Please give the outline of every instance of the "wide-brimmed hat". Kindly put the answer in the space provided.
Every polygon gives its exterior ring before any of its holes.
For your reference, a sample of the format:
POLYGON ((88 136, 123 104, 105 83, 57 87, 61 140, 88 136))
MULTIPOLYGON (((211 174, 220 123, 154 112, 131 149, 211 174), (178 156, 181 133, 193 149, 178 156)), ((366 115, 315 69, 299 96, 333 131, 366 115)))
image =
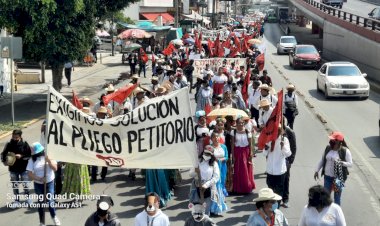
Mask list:
POLYGON ((292 84, 290 84, 286 86, 286 89, 289 90, 295 90, 295 86, 292 84))
POLYGON ((259 107, 261 108, 266 106, 270 106, 271 104, 268 99, 262 99, 260 102, 259 107))
POLYGON ((136 75, 134 75, 130 77, 132 78, 130 79, 138 79, 140 78, 136 75))
POLYGON ((138 87, 134 90, 134 94, 137 95, 139 93, 144 93, 145 92, 142 88, 138 87))
POLYGON ((153 76, 151 79, 151 81, 158 81, 158 77, 157 76, 153 76))
POLYGON ((259 88, 265 90, 270 91, 271 90, 271 86, 270 88, 267 84, 262 84, 262 86, 261 84, 259 88))
POLYGON ((16 157, 14 152, 8 152, 5 157, 5 159, 4 164, 8 166, 13 166, 16 160, 16 157))
POLYGON ((329 137, 330 140, 334 140, 343 141, 344 139, 344 135, 340 132, 336 131, 332 133, 329 137))
POLYGON ((32 152, 33 150, 32 155, 34 155, 38 154, 44 151, 44 147, 38 142, 34 142, 31 146, 32 152))
POLYGON ((204 148, 204 153, 207 153, 213 155, 214 153, 214 148, 210 145, 206 145, 204 148))
POLYGON ((80 100, 82 103, 87 103, 91 106, 94 104, 92 100, 87 97, 85 97, 80 100))
POLYGON ((155 92, 158 94, 162 94, 166 92, 167 91, 165 87, 161 86, 159 86, 155 92))
POLYGON ((107 108, 103 106, 102 106, 98 109, 97 113, 100 113, 107 114, 108 112, 107 108))
POLYGON ((273 192, 273 190, 269 188, 264 188, 260 190, 258 194, 258 198, 256 198, 253 200, 254 202, 265 201, 278 201, 282 199, 283 198, 279 195, 273 192))
POLYGON ((106 88, 105 87, 105 91, 108 92, 114 92, 115 90, 114 86, 111 84, 106 88))
POLYGON ((84 107, 80 110, 83 112, 87 114, 91 113, 91 109, 88 107, 84 107))

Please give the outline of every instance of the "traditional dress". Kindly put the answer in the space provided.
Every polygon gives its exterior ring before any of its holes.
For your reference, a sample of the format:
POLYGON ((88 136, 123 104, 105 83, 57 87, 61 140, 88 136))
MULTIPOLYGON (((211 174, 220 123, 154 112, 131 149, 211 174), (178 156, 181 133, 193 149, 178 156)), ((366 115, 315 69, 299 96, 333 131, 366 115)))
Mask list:
POLYGON ((169 179, 163 169, 146 169, 145 173, 146 175, 146 193, 154 192, 158 194, 160 198, 160 206, 166 206, 168 200, 170 200, 171 196, 169 184, 169 179))
POLYGON ((64 174, 64 179, 63 183, 62 194, 67 194, 68 197, 71 193, 78 195, 89 195, 90 193, 90 178, 88 168, 86 165, 70 163, 66 163, 65 165, 64 174))
POLYGON ((196 111, 205 110, 207 104, 211 109, 212 103, 212 98, 213 92, 211 88, 210 87, 204 88, 206 87, 201 87, 198 92, 196 98, 197 100, 196 111))
POLYGON ((218 164, 220 171, 220 178, 217 183, 216 186, 218 194, 218 203, 213 202, 211 206, 211 212, 215 214, 220 215, 228 209, 226 204, 225 201, 225 196, 228 196, 228 193, 225 187, 226 178, 227 172, 227 165, 226 163, 228 159, 228 154, 227 147, 223 144, 219 144, 217 147, 213 146, 214 150, 214 155, 217 160, 218 160, 218 164), (222 161, 223 157, 225 159, 222 161))
POLYGON ((216 75, 212 77, 213 87, 214 94, 218 96, 218 95, 222 95, 223 93, 224 86, 228 79, 224 74, 220 75, 216 75))
POLYGON ((253 138, 249 131, 237 132, 234 129, 231 134, 234 144, 233 156, 234 162, 233 188, 233 192, 240 194, 246 194, 251 192, 255 188, 255 184, 253 176, 253 166, 250 158, 249 158, 251 150, 250 149, 249 138, 253 138))

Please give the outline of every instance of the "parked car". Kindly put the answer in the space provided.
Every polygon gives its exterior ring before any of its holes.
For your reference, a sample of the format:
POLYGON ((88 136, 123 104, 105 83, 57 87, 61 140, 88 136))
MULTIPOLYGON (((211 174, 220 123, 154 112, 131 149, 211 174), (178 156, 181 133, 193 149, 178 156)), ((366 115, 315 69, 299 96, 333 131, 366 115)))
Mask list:
POLYGON ((295 37, 293 36, 281 36, 279 42, 277 44, 277 53, 278 55, 284 53, 289 53, 290 51, 291 49, 292 51, 297 44, 297 41, 295 37))
POLYGON ((366 73, 362 73, 358 67, 354 63, 348 62, 336 61, 338 62, 330 62, 326 63, 322 66, 318 72, 317 79, 317 91, 323 91, 326 98, 333 97, 356 96, 365 99, 369 98, 369 92, 370 88, 369 84, 365 78, 367 75, 366 73))
POLYGON ((321 59, 320 52, 316 49, 314 45, 295 45, 294 50, 290 50, 289 59, 289 65, 295 69, 300 68, 318 68, 320 65, 321 59))
POLYGON ((337 7, 342 8, 344 0, 321 0, 322 3, 328 5, 335 7, 337 7))
MULTIPOLYGON (((376 24, 377 25, 377 29, 379 29, 380 27, 380 7, 377 7, 373 9, 368 15, 370 19, 378 20, 376 24)), ((376 23, 372 21, 368 21, 368 26, 372 26, 372 23, 376 23)))

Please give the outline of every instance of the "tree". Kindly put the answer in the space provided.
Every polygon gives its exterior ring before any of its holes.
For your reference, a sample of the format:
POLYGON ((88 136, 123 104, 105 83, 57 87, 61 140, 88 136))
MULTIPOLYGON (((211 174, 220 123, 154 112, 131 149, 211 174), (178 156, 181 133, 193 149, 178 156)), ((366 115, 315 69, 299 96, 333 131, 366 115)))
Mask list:
POLYGON ((62 89, 62 81, 63 66, 65 62, 79 59, 83 59, 83 57, 91 46, 95 28, 96 20, 104 13, 120 10, 120 6, 122 9, 135 0, 31 0, 0 0, 1 7, 0 14, 0 26, 7 28, 14 36, 23 37, 23 45, 24 57, 38 62, 43 61, 51 65, 53 77, 53 87, 57 90, 62 89))

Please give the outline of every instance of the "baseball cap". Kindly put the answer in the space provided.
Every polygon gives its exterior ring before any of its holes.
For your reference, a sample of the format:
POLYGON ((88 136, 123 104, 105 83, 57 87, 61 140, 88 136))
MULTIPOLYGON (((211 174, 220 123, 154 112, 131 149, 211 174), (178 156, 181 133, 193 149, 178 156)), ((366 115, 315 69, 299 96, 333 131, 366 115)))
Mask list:
POLYGON ((341 132, 335 131, 329 136, 330 141, 331 140, 335 140, 342 141, 344 140, 344 136, 341 132))

